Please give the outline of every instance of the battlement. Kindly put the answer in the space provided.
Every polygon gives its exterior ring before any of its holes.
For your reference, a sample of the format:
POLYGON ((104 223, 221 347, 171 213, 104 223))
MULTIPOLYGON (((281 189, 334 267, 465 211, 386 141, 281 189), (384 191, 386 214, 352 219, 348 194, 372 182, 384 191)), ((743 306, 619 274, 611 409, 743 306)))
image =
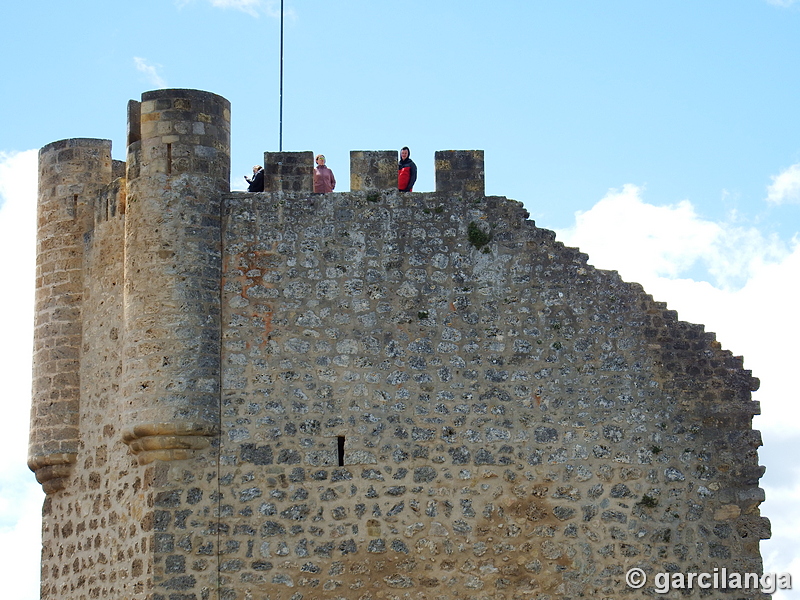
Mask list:
MULTIPOLYGON (((144 92, 141 101, 129 100, 127 112, 127 162, 114 161, 114 177, 125 177, 130 182, 159 174, 170 175, 206 173, 216 178, 221 186, 230 178, 230 103, 221 96, 196 90, 167 89, 144 92)), ((436 193, 485 194, 484 154, 482 150, 445 150, 434 153, 436 193)), ((265 192, 313 192, 314 153, 310 151, 296 152, 264 152, 265 192)), ((352 191, 385 191, 396 189, 399 152, 392 150, 350 151, 350 186, 352 191)), ((92 140, 97 144, 110 145, 109 140, 92 140)))
MULTIPOLYGON (((436 152, 434 161, 436 193, 474 194, 483 195, 485 191, 484 154, 482 150, 448 150, 436 152)), ((313 192, 314 153, 310 151, 300 152, 264 152, 265 192, 313 192)), ((350 151, 350 191, 385 191, 397 189, 397 168, 399 153, 393 150, 377 151, 350 151)))

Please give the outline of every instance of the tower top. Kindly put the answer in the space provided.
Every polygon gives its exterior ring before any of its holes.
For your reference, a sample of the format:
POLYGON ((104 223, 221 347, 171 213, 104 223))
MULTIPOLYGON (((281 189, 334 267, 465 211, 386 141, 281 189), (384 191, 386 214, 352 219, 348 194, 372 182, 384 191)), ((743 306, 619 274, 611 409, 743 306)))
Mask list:
POLYGON ((520 202, 485 194, 482 150, 436 152, 434 192, 398 192, 396 151, 352 151, 350 193, 312 194, 312 152, 265 154, 267 193, 230 192, 230 106, 225 98, 194 90, 158 90, 130 103, 127 163, 114 164, 108 141, 75 139, 52 143, 40 151, 34 373, 29 463, 46 492, 42 539, 42 599, 178 599, 438 598, 609 597, 623 595, 618 575, 634 563, 645 571, 760 573, 759 539, 769 537, 769 522, 759 514, 759 433, 751 428, 757 380, 701 326, 689 324, 617 273, 593 268, 586 255, 557 241, 553 232, 536 226, 520 202))

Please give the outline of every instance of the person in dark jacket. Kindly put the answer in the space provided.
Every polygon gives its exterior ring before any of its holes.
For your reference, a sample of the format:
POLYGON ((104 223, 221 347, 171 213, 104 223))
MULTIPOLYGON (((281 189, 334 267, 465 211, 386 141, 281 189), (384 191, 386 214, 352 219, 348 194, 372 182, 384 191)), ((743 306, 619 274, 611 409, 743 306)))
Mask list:
POLYGON ((264 192, 264 172, 263 167, 257 165, 253 167, 253 177, 251 178, 244 176, 245 180, 249 183, 248 192, 264 192))
POLYGON ((314 193, 329 193, 334 190, 336 183, 332 170, 327 167, 325 163, 325 158, 323 154, 317 155, 315 160, 317 165, 314 169, 313 182, 313 189, 314 193))
POLYGON ((417 177, 417 169, 415 164, 410 158, 410 151, 408 147, 402 147, 400 154, 401 159, 398 164, 398 188, 400 192, 409 192, 413 191, 413 186, 417 177))

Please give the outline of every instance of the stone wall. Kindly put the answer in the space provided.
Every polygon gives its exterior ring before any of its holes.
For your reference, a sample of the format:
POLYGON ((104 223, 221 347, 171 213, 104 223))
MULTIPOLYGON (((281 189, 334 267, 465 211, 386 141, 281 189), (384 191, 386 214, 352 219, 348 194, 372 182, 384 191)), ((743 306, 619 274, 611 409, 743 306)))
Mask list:
MULTIPOLYGON (((68 342, 76 392, 67 399, 70 452, 63 466, 40 451, 64 440, 43 425, 42 415, 61 414, 41 391, 63 364, 38 362, 32 423, 31 465, 48 493, 43 516, 42 598, 68 599, 210 600, 619 598, 640 596, 623 583, 626 570, 761 572, 758 540, 769 536, 769 523, 759 515, 759 434, 751 429, 757 380, 701 326, 685 323, 636 285, 588 264, 587 256, 556 241, 553 232, 536 227, 518 201, 484 195, 482 151, 438 152, 436 192, 398 194, 387 175, 391 152, 354 152, 351 156, 352 193, 310 194, 306 153, 281 153, 280 163, 298 167, 282 173, 278 191, 253 194, 222 190, 228 168, 228 101, 194 90, 161 90, 130 104, 128 163, 109 163, 86 202, 83 220, 68 231, 76 285, 47 288, 38 297, 37 352, 51 349, 47 319, 67 306, 78 331, 68 342)), ((50 168, 52 154, 44 149, 40 206, 61 202, 50 168)), ((62 228, 40 228, 40 265, 62 228)), ((736 598, 761 598, 753 590, 736 598)))
POLYGON ((768 533, 758 513, 758 435, 749 429, 756 408, 749 395, 758 383, 700 327, 683 323, 634 284, 586 265, 587 257, 554 241, 551 232, 534 227, 519 203, 501 198, 464 198, 441 194, 392 194, 357 193, 269 200, 253 194, 228 197, 224 262, 223 337, 223 407, 220 474, 222 514, 229 516, 221 567, 222 598, 246 598, 246 590, 265 598, 377 598, 618 597, 628 592, 619 581, 627 569, 639 565, 650 571, 727 568, 748 571, 760 569, 757 540, 768 533))

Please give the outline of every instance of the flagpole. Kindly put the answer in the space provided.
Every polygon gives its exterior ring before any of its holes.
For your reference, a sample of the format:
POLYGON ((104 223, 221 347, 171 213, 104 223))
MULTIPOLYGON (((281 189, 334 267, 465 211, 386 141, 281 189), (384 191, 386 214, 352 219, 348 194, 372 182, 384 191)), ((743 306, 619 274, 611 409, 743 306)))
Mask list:
POLYGON ((283 47, 284 13, 284 0, 281 0, 280 31, 280 79, 279 102, 279 152, 282 152, 282 122, 283 100, 283 47))

